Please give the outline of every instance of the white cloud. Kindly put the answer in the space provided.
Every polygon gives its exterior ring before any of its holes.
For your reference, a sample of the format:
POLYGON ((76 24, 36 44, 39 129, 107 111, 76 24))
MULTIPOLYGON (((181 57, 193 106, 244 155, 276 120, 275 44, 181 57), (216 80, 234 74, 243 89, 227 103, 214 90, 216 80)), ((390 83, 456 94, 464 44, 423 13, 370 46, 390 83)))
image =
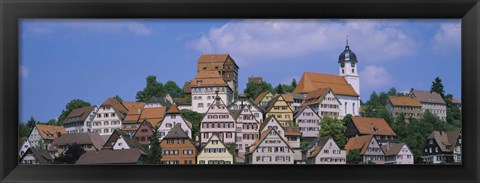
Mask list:
POLYGON ((141 22, 126 20, 42 20, 28 21, 27 19, 25 26, 25 30, 27 34, 32 35, 41 35, 39 36, 54 34, 62 29, 66 29, 71 34, 84 34, 88 32, 115 33, 127 32, 132 33, 136 35, 140 35, 144 36, 152 34, 152 30, 142 23, 141 22))
POLYGON ((418 43, 401 29, 403 25, 400 23, 376 20, 350 20, 344 21, 316 20, 242 20, 238 21, 232 21, 220 27, 212 27, 209 32, 187 43, 187 46, 204 53, 210 53, 213 51, 217 53, 226 52, 245 58, 275 58, 303 56, 314 53, 324 53, 337 55, 341 53, 345 44, 345 37, 349 34, 349 43, 352 49, 359 57, 360 61, 371 62, 384 61, 414 54, 418 43))
POLYGON ((364 68, 360 74, 361 80, 363 85, 364 83, 367 88, 376 88, 384 86, 389 85, 393 82, 391 77, 384 67, 371 65, 369 65, 364 68))
POLYGON ((446 50, 454 49, 458 49, 459 51, 461 44, 461 24, 459 23, 445 23, 440 25, 440 28, 433 38, 433 48, 435 51, 442 52, 446 50))
POLYGON ((29 74, 29 70, 26 66, 22 65, 20 65, 19 70, 19 75, 23 78, 27 78, 29 74))

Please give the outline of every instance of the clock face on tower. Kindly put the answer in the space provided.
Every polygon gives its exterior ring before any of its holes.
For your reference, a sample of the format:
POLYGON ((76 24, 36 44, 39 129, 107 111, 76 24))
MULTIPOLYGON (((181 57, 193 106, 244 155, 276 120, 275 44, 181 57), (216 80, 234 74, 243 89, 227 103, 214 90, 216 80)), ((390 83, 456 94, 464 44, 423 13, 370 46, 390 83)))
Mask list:
POLYGON ((341 68, 344 68, 345 65, 346 64, 342 62, 341 64, 341 68))

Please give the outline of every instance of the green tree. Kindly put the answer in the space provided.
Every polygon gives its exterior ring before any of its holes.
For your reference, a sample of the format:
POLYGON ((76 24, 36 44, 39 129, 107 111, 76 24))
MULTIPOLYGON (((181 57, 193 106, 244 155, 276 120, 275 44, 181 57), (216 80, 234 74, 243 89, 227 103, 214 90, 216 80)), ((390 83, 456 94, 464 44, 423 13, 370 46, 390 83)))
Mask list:
POLYGON ((360 155, 360 150, 358 149, 350 149, 347 154, 346 157, 346 163, 349 164, 360 164, 362 161, 362 157, 360 155))
POLYGON ((30 132, 33 129, 24 124, 20 122, 19 123, 19 137, 28 137, 30 132))
POLYGON ((268 92, 274 93, 274 91, 271 84, 264 81, 262 83, 258 84, 254 82, 249 82, 244 90, 244 92, 250 99, 255 100, 258 96, 261 93, 265 91, 270 91, 268 92))
POLYGON ((50 119, 47 123, 47 125, 58 126, 60 125, 57 121, 56 119, 50 119))
POLYGON ((28 119, 26 126, 30 128, 31 129, 33 129, 35 125, 36 123, 37 125, 38 121, 37 122, 33 116, 32 115, 29 121, 28 119))
POLYGON ((284 94, 285 92, 284 88, 283 88, 282 84, 280 84, 276 86, 275 89, 276 93, 279 94, 284 94))
POLYGON ((161 160, 162 156, 161 152, 162 152, 159 139, 158 132, 158 128, 153 128, 153 133, 150 139, 150 144, 145 164, 161 164, 161 160))
POLYGON ((120 96, 116 95, 112 98, 119 100, 117 101, 122 102, 123 102, 123 100, 120 96))
POLYGON ((343 135, 346 128, 343 124, 343 122, 338 119, 332 117, 328 115, 324 115, 321 121, 320 120, 321 129, 319 135, 320 137, 324 137, 331 136, 336 142, 341 149, 343 149, 344 145, 345 145, 346 141, 345 137, 343 135))
POLYGON ((349 122, 350 122, 352 117, 354 117, 350 114, 347 114, 342 120, 343 125, 344 125, 346 128, 349 122))
POLYGON ((204 114, 193 111, 191 111, 186 109, 182 109, 184 110, 181 110, 181 115, 186 118, 186 119, 192 123, 192 131, 195 137, 200 135, 200 124, 204 114))
POLYGON ((297 87, 297 82, 295 78, 293 78, 291 85, 294 89, 297 87))
POLYGON ((142 91, 138 91, 136 97, 137 102, 143 102, 147 101, 152 97, 159 97, 165 94, 167 92, 166 91, 162 83, 157 81, 156 78, 156 76, 150 75, 146 78, 147 84, 146 82, 146 86, 142 91))
POLYGON ((80 157, 86 152, 81 146, 81 145, 75 143, 73 144, 67 144, 66 149, 66 151, 64 152, 58 157, 54 159, 54 163, 57 164, 75 164, 80 157))
POLYGON ((183 93, 181 88, 173 81, 169 80, 164 84, 164 88, 169 94, 172 98, 179 98, 184 97, 184 93, 183 93))
POLYGON ((227 149, 233 156, 233 160, 232 164, 235 164, 236 162, 236 156, 237 152, 236 154, 237 149, 236 148, 236 144, 234 143, 227 143, 229 144, 225 144, 225 145, 227 149))
POLYGON ((74 99, 67 103, 64 110, 62 110, 61 115, 58 117, 57 122, 58 120, 58 125, 62 125, 63 123, 63 122, 72 110, 84 107, 90 106, 92 105, 88 102, 84 101, 80 99, 74 99))
POLYGON ((444 98, 444 92, 445 94, 443 83, 442 85, 442 80, 438 77, 437 76, 433 82, 432 81, 431 90, 429 90, 435 92, 439 94, 444 98))

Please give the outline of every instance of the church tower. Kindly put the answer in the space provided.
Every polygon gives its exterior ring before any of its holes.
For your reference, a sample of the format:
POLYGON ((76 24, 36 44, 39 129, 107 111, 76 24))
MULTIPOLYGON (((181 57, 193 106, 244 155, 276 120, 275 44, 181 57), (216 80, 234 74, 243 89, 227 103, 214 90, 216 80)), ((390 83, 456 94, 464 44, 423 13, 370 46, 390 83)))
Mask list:
POLYGON ((356 56, 355 53, 350 50, 348 43, 348 38, 347 36, 345 49, 339 56, 339 62, 338 60, 339 66, 339 75, 344 77, 349 84, 353 87, 356 92, 360 95, 360 82, 358 72, 358 67, 357 65, 358 61, 356 56))

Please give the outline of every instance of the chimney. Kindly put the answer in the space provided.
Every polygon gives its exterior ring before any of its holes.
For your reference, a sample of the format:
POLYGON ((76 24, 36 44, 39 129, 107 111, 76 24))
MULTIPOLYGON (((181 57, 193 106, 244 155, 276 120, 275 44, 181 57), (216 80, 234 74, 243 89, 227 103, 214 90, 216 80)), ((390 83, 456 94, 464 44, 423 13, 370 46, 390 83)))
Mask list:
POLYGON ((61 132, 57 132, 57 137, 61 137, 61 132))
POLYGON ((374 127, 372 123, 370 126, 370 127, 372 131, 374 131, 374 127))
POLYGON ((355 135, 356 140, 358 140, 358 134, 355 135))
POLYGON ((140 114, 141 113, 141 109, 139 108, 137 108, 137 114, 140 114))
POLYGON ((386 146, 387 144, 387 151, 391 150, 390 149, 390 144, 388 140, 386 146))

